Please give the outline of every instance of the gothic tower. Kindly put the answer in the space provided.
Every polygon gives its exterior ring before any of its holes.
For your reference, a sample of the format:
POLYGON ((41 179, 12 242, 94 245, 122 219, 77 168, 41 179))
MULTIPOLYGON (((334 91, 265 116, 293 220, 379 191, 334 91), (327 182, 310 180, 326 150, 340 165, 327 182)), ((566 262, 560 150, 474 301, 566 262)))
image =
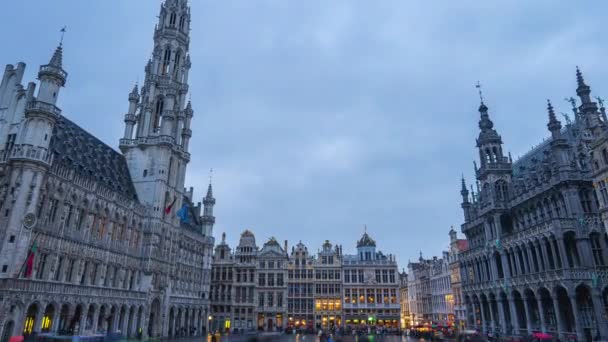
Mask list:
POLYGON ((24 114, 24 124, 16 140, 7 145, 5 151, 5 157, 11 161, 10 179, 8 184, 15 184, 10 190, 9 198, 4 205, 6 218, 0 224, 7 226, 5 233, 8 243, 2 246, 0 254, 1 264, 7 265, 6 276, 15 276, 24 270, 22 265, 35 238, 32 233, 31 229, 35 224, 37 217, 36 205, 38 203, 43 182, 52 160, 52 153, 49 148, 54 126, 61 115, 61 111, 56 105, 60 89, 64 86, 67 78, 67 73, 62 66, 62 47, 60 43, 48 64, 40 66, 38 77, 40 83, 37 96, 33 96, 34 86, 32 82, 28 87, 27 103, 24 114))
POLYGON ((154 217, 169 222, 177 220, 176 215, 170 215, 180 208, 184 190, 186 167, 190 159, 188 148, 191 131, 190 126, 193 113, 191 105, 187 100, 188 86, 188 75, 191 65, 189 55, 189 43, 190 9, 186 0, 165 0, 160 9, 159 19, 154 32, 154 48, 152 56, 145 68, 145 79, 140 92, 136 86, 129 95, 129 109, 125 117, 125 128, 124 137, 120 141, 120 148, 127 160, 132 179, 141 202, 152 207, 154 217))
MULTIPOLYGON (((503 230, 510 226, 506 221, 507 206, 509 198, 509 186, 511 182, 512 168, 512 164, 510 158, 504 155, 502 147, 503 143, 501 137, 494 128, 488 113, 488 107, 484 104, 483 98, 479 108, 480 117, 479 124, 480 132, 476 144, 479 151, 480 163, 480 167, 475 170, 477 180, 481 185, 481 192, 478 200, 480 213, 485 212, 492 212, 491 217, 493 218, 483 224, 483 232, 485 236, 485 241, 490 241, 499 238, 503 230)), ((469 238, 469 234, 465 232, 469 238)))

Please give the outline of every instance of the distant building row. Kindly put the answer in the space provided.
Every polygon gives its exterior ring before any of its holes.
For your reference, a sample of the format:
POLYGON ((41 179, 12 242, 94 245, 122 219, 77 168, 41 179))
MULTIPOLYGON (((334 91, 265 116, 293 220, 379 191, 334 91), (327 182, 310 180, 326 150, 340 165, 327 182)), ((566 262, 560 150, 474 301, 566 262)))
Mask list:
POLYGON ((211 303, 210 327, 214 330, 262 330, 271 331, 282 330, 288 327, 311 329, 329 329, 345 327, 356 329, 381 326, 388 329, 398 329, 400 319, 399 276, 397 262, 393 255, 385 255, 376 249, 376 243, 367 233, 357 242, 357 255, 343 255, 341 245, 334 246, 327 240, 315 256, 310 254, 307 247, 301 241, 288 252, 287 240, 282 247, 276 239, 272 238, 258 248, 253 232, 246 230, 241 235, 239 243, 234 252, 225 242, 225 234, 215 249, 212 266, 210 299, 211 303))

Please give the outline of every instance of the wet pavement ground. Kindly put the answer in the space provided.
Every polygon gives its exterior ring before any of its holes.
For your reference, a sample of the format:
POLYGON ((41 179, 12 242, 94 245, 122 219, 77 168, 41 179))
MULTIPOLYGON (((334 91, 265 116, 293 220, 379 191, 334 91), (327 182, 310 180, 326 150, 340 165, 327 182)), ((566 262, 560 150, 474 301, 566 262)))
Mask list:
MULTIPOLYGON (((327 342, 326 337, 321 341, 319 337, 315 335, 271 334, 259 334, 257 335, 237 335, 221 336, 220 341, 218 341, 210 336, 193 338, 163 339, 163 341, 174 342, 244 342, 327 342)), ((402 336, 389 335, 387 336, 342 336, 332 337, 331 342, 404 342, 425 341, 424 339, 402 336)))

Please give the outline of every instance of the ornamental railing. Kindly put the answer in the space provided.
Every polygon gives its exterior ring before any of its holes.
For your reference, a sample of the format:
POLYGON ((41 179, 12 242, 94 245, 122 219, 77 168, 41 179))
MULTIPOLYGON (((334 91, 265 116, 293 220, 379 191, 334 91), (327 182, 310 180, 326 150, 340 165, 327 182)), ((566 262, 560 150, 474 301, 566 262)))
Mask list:
POLYGON ((28 103, 26 108, 28 111, 32 111, 49 113, 55 116, 60 116, 61 114, 61 109, 60 109, 56 106, 51 104, 39 101, 32 101, 28 103))
POLYGON ((147 294, 145 292, 115 288, 107 288, 98 286, 84 285, 33 279, 23 279, 7 278, 0 280, 0 288, 6 291, 14 291, 21 294, 36 293, 53 294, 67 296, 83 296, 88 297, 93 296, 101 298, 112 298, 134 300, 146 300, 147 294))
POLYGON ((50 165, 53 159, 53 155, 47 148, 25 144, 15 145, 10 151, 10 159, 27 159, 39 161, 50 165))

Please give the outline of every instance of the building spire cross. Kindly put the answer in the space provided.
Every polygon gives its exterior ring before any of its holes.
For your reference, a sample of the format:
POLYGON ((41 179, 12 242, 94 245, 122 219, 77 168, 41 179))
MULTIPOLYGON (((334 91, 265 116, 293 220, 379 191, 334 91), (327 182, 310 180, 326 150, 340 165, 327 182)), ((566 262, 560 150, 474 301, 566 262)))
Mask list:
POLYGON ((483 104, 484 102, 483 94, 482 90, 482 86, 480 82, 478 80, 475 86, 478 90, 479 95, 481 103, 483 104))
POLYGON ((67 29, 67 26, 63 26, 61 30, 59 31, 61 32, 60 43, 59 45, 61 46, 63 42, 65 33, 67 29))

